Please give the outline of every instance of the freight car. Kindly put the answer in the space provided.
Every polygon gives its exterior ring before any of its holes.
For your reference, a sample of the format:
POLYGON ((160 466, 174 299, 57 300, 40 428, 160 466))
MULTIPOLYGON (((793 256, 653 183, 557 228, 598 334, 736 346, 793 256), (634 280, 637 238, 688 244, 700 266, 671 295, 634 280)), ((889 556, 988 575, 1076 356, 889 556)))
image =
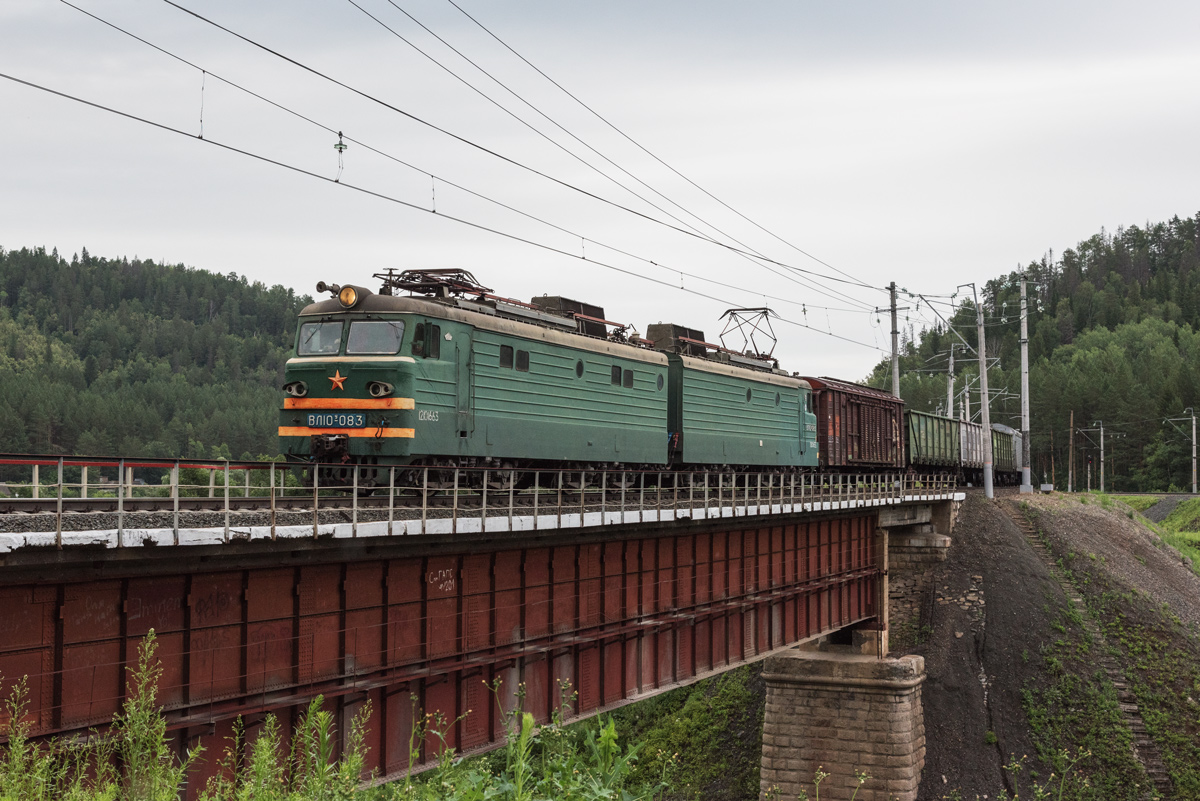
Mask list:
POLYGON ((885 392, 860 385, 825 377, 811 378, 805 379, 814 390, 818 424, 819 462, 821 468, 833 471, 903 470, 906 466, 903 442, 904 434, 902 427, 903 401, 885 392))

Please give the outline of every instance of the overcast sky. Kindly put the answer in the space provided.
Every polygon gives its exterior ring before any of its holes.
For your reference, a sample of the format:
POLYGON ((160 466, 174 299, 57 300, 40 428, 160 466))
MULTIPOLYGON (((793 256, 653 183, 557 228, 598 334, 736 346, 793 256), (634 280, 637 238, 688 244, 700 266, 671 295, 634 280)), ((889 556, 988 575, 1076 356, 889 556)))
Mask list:
MULTIPOLYGON (((55 0, 0 2, 0 72, 181 130, 178 135, 0 79, 0 245, 164 260, 311 292, 317 280, 375 286, 371 274, 386 269, 463 267, 503 296, 559 294, 605 307, 607 318, 636 325, 668 320, 700 329, 715 342, 726 307, 768 305, 779 314, 777 355, 789 371, 862 379, 889 346, 884 288, 890 280, 914 292, 949 294, 959 283, 990 279, 1101 230, 1196 214, 1200 127, 1200 5, 1193 2, 626 2, 458 2, 485 30, 445 0, 265 0, 179 0, 180 4, 351 88, 347 90, 157 0, 73 0, 77 5, 196 65, 188 66, 55 0), (505 49, 488 31, 604 117, 615 131, 505 49), (217 147, 218 142, 316 174, 312 177, 217 147), (352 138, 338 185, 337 136, 352 138), (727 247, 757 252, 777 263, 765 266, 727 247), (220 79, 241 85, 290 111, 251 97, 220 79)), ((935 318, 923 308, 908 320, 917 328, 935 318)))

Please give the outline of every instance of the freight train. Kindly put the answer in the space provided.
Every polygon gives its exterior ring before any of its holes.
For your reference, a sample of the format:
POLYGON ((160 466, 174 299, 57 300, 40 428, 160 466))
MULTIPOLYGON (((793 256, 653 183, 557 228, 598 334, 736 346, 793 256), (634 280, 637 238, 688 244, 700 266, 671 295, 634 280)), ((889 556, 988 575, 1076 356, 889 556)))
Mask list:
MULTIPOLYGON (((301 310, 294 353, 287 361, 278 433, 285 457, 325 486, 347 483, 356 464, 360 489, 388 483, 386 467, 491 467, 497 482, 544 469, 603 472, 614 481, 634 470, 711 470, 868 472, 915 470, 958 474, 969 483, 981 480, 984 428, 974 423, 905 410, 901 399, 855 383, 788 373, 773 360, 705 342, 703 332, 672 324, 650 325, 645 336, 605 319, 603 308, 548 295, 526 303, 494 295, 463 270, 426 270, 376 274, 383 284, 378 294, 362 287, 318 284, 318 291, 333 294, 301 310)), ((1020 435, 1001 425, 991 432, 998 484, 1020 478, 1020 435)))

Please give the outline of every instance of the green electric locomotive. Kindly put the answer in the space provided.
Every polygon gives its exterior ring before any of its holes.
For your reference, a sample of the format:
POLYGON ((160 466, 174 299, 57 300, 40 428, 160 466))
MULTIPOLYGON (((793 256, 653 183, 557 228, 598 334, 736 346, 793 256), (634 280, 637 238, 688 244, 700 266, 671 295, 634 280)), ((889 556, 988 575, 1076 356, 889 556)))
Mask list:
POLYGON ((410 271, 380 274, 384 286, 379 294, 357 286, 317 286, 334 295, 301 310, 294 355, 287 362, 279 431, 282 450, 295 463, 322 465, 320 483, 347 484, 353 465, 359 465, 360 487, 388 483, 381 466, 488 466, 502 471, 740 467, 794 468, 816 465, 815 421, 808 384, 763 364, 758 370, 732 363, 728 352, 708 355, 701 343, 643 339, 603 319, 603 310, 558 297, 537 298, 529 304, 494 296, 463 271, 410 271))

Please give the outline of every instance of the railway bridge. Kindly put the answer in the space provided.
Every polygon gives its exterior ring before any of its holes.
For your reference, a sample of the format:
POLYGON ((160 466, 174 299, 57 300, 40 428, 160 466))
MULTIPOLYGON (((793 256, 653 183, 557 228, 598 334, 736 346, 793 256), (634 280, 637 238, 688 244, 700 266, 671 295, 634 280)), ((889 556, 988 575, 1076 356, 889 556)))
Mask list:
MULTIPOLYGON (((371 703, 368 768, 389 779, 410 770, 414 716, 437 712, 445 729, 419 745, 418 762, 434 757, 443 744, 462 751, 489 748, 505 738, 505 713, 519 705, 544 721, 557 709, 568 717, 589 716, 773 654, 807 654, 798 661, 770 661, 763 782, 787 788, 825 751, 811 750, 846 711, 860 741, 886 742, 878 797, 914 797, 924 750, 915 727, 892 723, 919 711, 920 666, 887 660, 889 531, 919 545, 949 532, 955 503, 963 497, 946 477, 888 474, 825 476, 776 473, 609 473, 557 471, 517 477, 504 471, 423 470, 416 481, 384 470, 387 489, 364 496, 356 467, 346 489, 290 487, 280 466, 264 463, 120 461, 9 456, 8 468, 28 471, 31 481, 8 483, 0 514, 0 673, 5 683, 28 676, 28 721, 37 735, 71 735, 106 725, 121 705, 139 641, 153 629, 163 669, 159 698, 179 749, 201 740, 218 752, 240 715, 250 736, 272 712, 286 732, 311 699, 321 694, 344 734, 363 704, 371 703), (862 698, 876 698, 885 732, 864 720, 862 698), (844 642, 844 658, 816 645, 844 642), (811 725, 811 737, 787 734, 811 725), (797 724, 796 708, 812 720, 797 724)), ((217 761, 210 758, 188 790, 194 796, 217 761)))

